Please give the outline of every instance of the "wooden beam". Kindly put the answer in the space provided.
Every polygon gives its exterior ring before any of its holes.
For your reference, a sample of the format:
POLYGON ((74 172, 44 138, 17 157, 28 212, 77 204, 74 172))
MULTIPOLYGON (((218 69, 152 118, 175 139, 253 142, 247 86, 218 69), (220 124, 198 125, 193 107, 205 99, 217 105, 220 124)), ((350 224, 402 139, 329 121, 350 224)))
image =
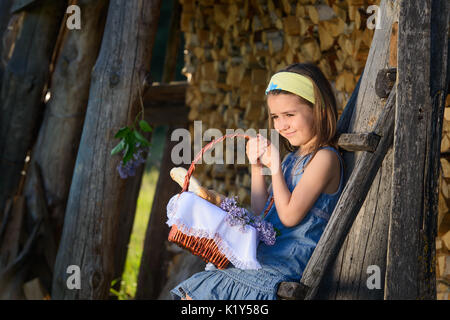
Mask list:
POLYGON ((117 131, 125 125, 131 125, 140 109, 139 102, 140 89, 138 83, 143 83, 144 74, 138 70, 149 70, 152 50, 157 29, 161 0, 144 0, 128 1, 110 0, 100 52, 93 70, 85 121, 68 200, 62 237, 59 247, 53 274, 52 299, 108 299, 116 265, 114 258, 116 254, 122 202, 127 198, 126 193, 133 190, 126 190, 127 183, 117 173, 116 168, 120 161, 120 156, 111 156, 110 152, 118 142, 114 137, 117 131), (66 272, 69 265, 76 265, 80 267, 81 290, 70 290, 65 282, 70 275, 66 272))
POLYGON ((2 112, 0 119, 0 171, 2 175, 0 182, 0 211, 3 211, 5 200, 16 193, 20 181, 22 177, 21 173, 23 169, 26 156, 36 139, 35 130, 40 127, 44 108, 42 107, 43 93, 50 76, 49 68, 59 29, 65 10, 65 5, 63 1, 42 0, 37 4, 29 7, 24 14, 20 33, 14 44, 14 51, 4 70, 1 90, 0 101, 2 112))
POLYGON ((448 57, 448 26, 449 12, 448 1, 426 0, 419 3, 401 0, 399 16, 398 55, 398 75, 396 121, 394 136, 394 170, 392 178, 392 197, 389 227, 389 232, 384 299, 436 299, 436 294, 434 270, 435 266, 434 247, 437 210, 437 189, 440 143, 438 129, 442 129, 443 111, 444 106, 442 94, 445 90, 447 76, 441 71, 447 69, 448 57), (433 58, 431 54, 432 41, 431 31, 433 23, 435 35, 434 39, 440 43, 434 43, 433 58))
POLYGON ((172 0, 172 4, 171 17, 165 57, 163 70, 162 81, 163 83, 167 83, 175 79, 175 73, 179 48, 181 44, 181 32, 180 28, 181 8, 181 3, 177 0, 172 0))
POLYGON ((146 91, 143 98, 145 109, 161 105, 162 104, 181 105, 185 105, 186 89, 187 91, 188 83, 185 81, 180 81, 178 82, 171 82, 167 84, 163 83, 153 83, 146 91))
MULTIPOLYGON (((169 125, 167 135, 170 138, 166 140, 161 162, 161 166, 150 216, 145 238, 144 247, 139 273, 137 288, 135 299, 157 299, 161 289, 164 285, 167 267, 169 260, 167 256, 168 253, 166 249, 167 237, 169 233, 169 228, 166 223, 167 219, 167 211, 166 206, 171 197, 181 191, 180 186, 170 178, 170 170, 176 166, 182 166, 188 168, 189 165, 177 165, 172 162, 171 155, 171 151, 178 141, 171 141, 170 136, 175 128, 169 125)), ((184 128, 188 128, 186 121, 184 128)))
POLYGON ((381 137, 377 149, 373 152, 363 152, 346 185, 326 227, 305 269, 300 282, 282 282, 278 291, 278 295, 285 299, 314 299, 317 293, 318 287, 323 276, 328 267, 337 255, 363 203, 387 151, 392 144, 393 134, 395 102, 395 89, 393 89, 379 118, 374 127, 374 133, 381 137), (296 296, 289 296, 292 294, 296 296))
POLYGON ((317 293, 318 287, 325 271, 330 264, 335 259, 360 209, 363 204, 367 194, 388 150, 392 146, 394 119, 395 95, 395 89, 393 89, 380 116, 375 125, 374 129, 374 133, 381 137, 377 148, 375 152, 363 152, 354 169, 342 193, 329 222, 316 247, 303 274, 301 282, 303 285, 310 288, 305 298, 308 299, 313 299, 317 293))

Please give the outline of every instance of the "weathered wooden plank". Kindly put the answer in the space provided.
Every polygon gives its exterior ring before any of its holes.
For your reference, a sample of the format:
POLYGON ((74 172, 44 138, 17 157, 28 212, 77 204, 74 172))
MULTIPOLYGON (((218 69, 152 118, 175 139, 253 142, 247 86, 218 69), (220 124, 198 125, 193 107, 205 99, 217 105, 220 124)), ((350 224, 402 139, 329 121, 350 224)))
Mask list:
POLYGON ((173 0, 172 3, 170 23, 169 32, 166 49, 166 53, 165 55, 162 79, 162 83, 167 83, 175 79, 175 73, 179 48, 181 44, 181 31, 180 27, 181 11, 181 3, 177 0, 173 0))
POLYGON ((380 137, 372 132, 370 133, 358 133, 350 134, 352 133, 345 134, 341 134, 338 141, 338 145, 343 149, 349 151, 366 151, 373 152, 376 150, 380 137))
MULTIPOLYGON (((434 103, 430 94, 430 75, 441 79, 439 86, 441 91, 446 82, 445 76, 431 75, 431 22, 436 18, 447 23, 440 23, 444 30, 448 30, 448 10, 433 11, 436 16, 432 16, 432 0, 427 0, 420 3, 401 1, 399 17, 398 56, 398 88, 395 131, 394 136, 394 170, 392 178, 392 200, 390 216, 388 250, 384 299, 436 299, 435 284, 429 284, 434 278, 431 270, 435 261, 430 244, 434 245, 433 239, 427 239, 427 235, 433 236, 434 229, 431 223, 436 221, 437 211, 437 197, 436 192, 438 175, 437 170, 440 148, 434 141, 440 135, 436 133, 436 123, 442 123, 444 104, 434 103)), ((441 40, 440 49, 447 56, 448 44, 443 49, 441 40)), ((435 59, 441 59, 442 55, 435 52, 435 59)), ((446 69, 446 63, 440 65, 446 69)))
POLYGON ((114 0, 109 2, 108 14, 100 52, 92 74, 87 112, 68 200, 63 231, 55 266, 52 290, 52 299, 107 299, 115 269, 115 260, 121 209, 121 204, 124 200, 126 183, 121 179, 116 170, 120 157, 111 157, 110 152, 117 142, 114 136, 118 129, 134 121, 139 109, 139 89, 150 66, 152 48, 154 42, 161 3, 157 0, 147 0, 125 1, 114 0), (69 265, 76 265, 80 266, 81 290, 69 290, 66 285, 68 275, 66 271, 69 265))
POLYGON ((186 91, 189 84, 185 81, 176 81, 168 83, 154 83, 148 88, 143 97, 144 105, 146 109, 154 107, 158 107, 161 103, 165 104, 178 105, 185 105, 186 91))
POLYGON ((358 161, 342 194, 319 242, 311 257, 309 262, 303 274, 301 282, 307 287, 311 288, 305 299, 311 299, 315 298, 322 277, 327 268, 337 255, 362 205, 388 150, 392 146, 394 121, 395 99, 395 89, 393 89, 380 117, 377 121, 374 129, 374 133, 381 137, 379 144, 375 152, 364 152, 358 161))
POLYGON ((173 254, 167 250, 169 244, 167 237, 169 230, 166 224, 166 206, 171 197, 179 191, 178 186, 170 177, 170 170, 175 166, 172 161, 171 152, 176 143, 170 140, 174 128, 188 128, 188 118, 189 108, 185 105, 187 82, 169 82, 175 79, 175 70, 180 41, 180 23, 181 5, 178 0, 173 0, 171 22, 162 78, 162 83, 157 86, 153 85, 148 91, 149 105, 146 115, 148 122, 154 125, 163 125, 165 130, 166 142, 164 147, 160 170, 153 203, 147 228, 138 279, 136 295, 136 299, 157 299, 167 279, 167 270, 173 254), (167 99, 166 103, 162 103, 161 99, 167 99))
POLYGON ((35 132, 41 123, 43 111, 42 104, 44 96, 44 89, 47 84, 49 76, 49 68, 58 32, 65 10, 65 1, 42 0, 38 4, 31 6, 24 13, 21 31, 14 45, 14 51, 4 71, 0 99, 1 114, 0 129, 0 170, 2 174, 0 181, 0 211, 2 211, 5 201, 16 192, 20 181, 26 155, 35 140, 35 132))
MULTIPOLYGON (((169 229, 166 223, 167 219, 167 204, 170 198, 181 191, 179 185, 170 178, 170 171, 173 167, 178 166, 173 163, 171 157, 171 151, 178 141, 171 141, 170 136, 175 127, 169 127, 167 133, 168 138, 165 145, 161 162, 160 174, 157 183, 149 221, 146 231, 143 253, 140 266, 137 289, 135 299, 156 299, 165 282, 167 265, 168 259, 164 259, 166 249, 166 245, 169 229)), ((187 127, 187 120, 183 126, 187 127)), ((185 165, 186 169, 189 166, 185 165)))
MULTIPOLYGON (((85 0, 78 3, 83 16, 83 27, 79 30, 66 32, 59 55, 56 60, 51 82, 51 98, 47 103, 43 120, 31 156, 31 162, 36 162, 42 171, 46 199, 49 209, 49 220, 51 227, 51 234, 58 243, 61 236, 64 219, 64 215, 80 139, 89 95, 90 75, 99 51, 106 16, 107 0, 85 0)), ((28 178, 26 179, 24 191, 27 198, 32 198, 35 192, 28 178)))
POLYGON ((309 288, 299 282, 281 282, 277 291, 277 295, 280 299, 287 300, 303 300, 305 297, 307 293, 309 288))
MULTIPOLYGON (((374 179, 373 183, 338 255, 325 273, 316 298, 321 299, 383 299, 383 294, 388 226, 388 215, 390 204, 390 187, 392 164, 392 153, 389 149, 374 179), (369 276, 367 270, 370 265, 376 265, 380 267, 381 281, 381 289, 371 290, 367 287, 366 282, 369 276)), ((380 4, 380 28, 375 30, 360 87, 356 105, 347 132, 371 132, 385 106, 385 100, 378 97, 374 89, 378 71, 389 67, 391 31, 397 16, 397 2, 382 0, 380 4)), ((356 151, 358 152, 344 152, 343 155, 348 172, 352 172, 355 165, 366 152, 356 151)))

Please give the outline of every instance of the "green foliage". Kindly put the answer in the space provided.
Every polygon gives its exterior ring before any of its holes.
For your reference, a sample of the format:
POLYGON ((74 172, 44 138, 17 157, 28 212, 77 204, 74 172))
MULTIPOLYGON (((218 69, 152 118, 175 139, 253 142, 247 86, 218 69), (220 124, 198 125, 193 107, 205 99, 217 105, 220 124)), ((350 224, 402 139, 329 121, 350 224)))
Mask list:
MULTIPOLYGON (((120 128, 113 138, 122 140, 111 150, 111 155, 114 155, 124 150, 123 162, 124 166, 132 157, 135 151, 137 143, 145 147, 150 147, 151 143, 136 129, 134 125, 131 128, 127 126, 120 128)), ((139 128, 144 132, 152 132, 152 127, 143 119, 139 121, 139 128)))

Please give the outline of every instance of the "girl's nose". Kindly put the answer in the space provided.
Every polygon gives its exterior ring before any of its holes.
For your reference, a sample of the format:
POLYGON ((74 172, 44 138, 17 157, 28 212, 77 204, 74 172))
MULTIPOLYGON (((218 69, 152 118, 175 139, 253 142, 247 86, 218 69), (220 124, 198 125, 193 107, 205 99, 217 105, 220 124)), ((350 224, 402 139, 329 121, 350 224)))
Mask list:
POLYGON ((288 128, 289 126, 288 121, 284 120, 285 119, 280 119, 278 124, 279 130, 283 131, 284 130, 288 128))

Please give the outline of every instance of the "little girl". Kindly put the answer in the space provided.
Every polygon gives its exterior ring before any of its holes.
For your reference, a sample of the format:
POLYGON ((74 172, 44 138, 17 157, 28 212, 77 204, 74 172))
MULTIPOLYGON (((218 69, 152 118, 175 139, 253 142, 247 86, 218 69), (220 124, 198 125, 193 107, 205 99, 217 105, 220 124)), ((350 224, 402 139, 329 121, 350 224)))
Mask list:
POLYGON ((250 139, 247 144, 247 155, 251 164, 251 210, 257 214, 262 213, 269 205, 273 204, 265 217, 280 233, 273 246, 260 242, 257 251, 257 259, 263 268, 256 270, 244 270, 233 267, 229 267, 223 270, 215 269, 197 273, 174 288, 171 292, 174 298, 201 300, 217 299, 224 300, 244 300, 277 299, 277 291, 279 283, 285 281, 299 281, 310 257, 319 240, 332 213, 343 188, 343 161, 336 147, 336 132, 337 112, 335 98, 329 83, 319 68, 311 64, 293 64, 273 75, 266 91, 269 117, 269 128, 277 131, 281 138, 281 147, 290 151, 281 163, 280 152, 277 147, 260 136, 250 139), (264 166, 270 168, 272 181, 271 190, 267 191, 262 170, 264 166))

